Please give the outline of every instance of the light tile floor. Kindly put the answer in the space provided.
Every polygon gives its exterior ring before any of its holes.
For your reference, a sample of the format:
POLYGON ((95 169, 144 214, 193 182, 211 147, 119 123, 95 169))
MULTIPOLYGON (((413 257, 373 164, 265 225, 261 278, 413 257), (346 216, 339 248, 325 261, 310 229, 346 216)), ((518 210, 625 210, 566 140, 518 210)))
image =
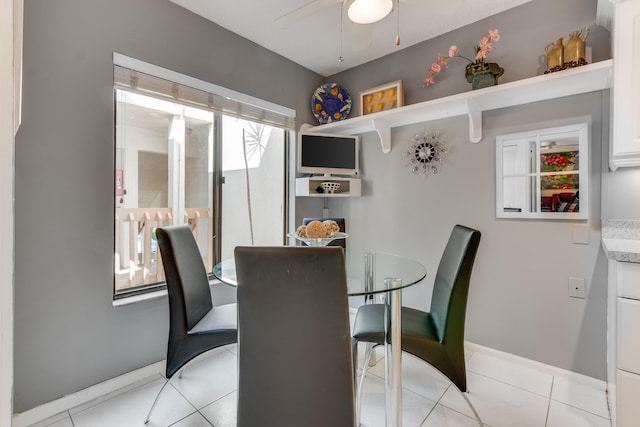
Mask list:
MULTIPOLYGON (((488 355, 476 352, 467 354, 468 383, 470 392, 468 396, 486 427, 610 427, 605 393, 588 386, 488 355)), ((199 427, 235 427, 235 414, 237 379, 237 347, 233 345, 209 353, 204 357, 188 365, 181 379, 175 378, 163 393, 148 426, 199 427)), ((406 353, 403 357, 403 427, 479 427, 472 412, 456 388, 425 363, 406 353)), ((164 380, 160 375, 120 392, 116 392, 33 425, 33 427, 113 427, 144 426, 143 420, 164 380)), ((384 363, 380 362, 368 370, 363 393, 362 426, 371 427, 384 426, 384 392, 383 375, 384 363)), ((359 351, 361 364, 364 351, 359 351)))

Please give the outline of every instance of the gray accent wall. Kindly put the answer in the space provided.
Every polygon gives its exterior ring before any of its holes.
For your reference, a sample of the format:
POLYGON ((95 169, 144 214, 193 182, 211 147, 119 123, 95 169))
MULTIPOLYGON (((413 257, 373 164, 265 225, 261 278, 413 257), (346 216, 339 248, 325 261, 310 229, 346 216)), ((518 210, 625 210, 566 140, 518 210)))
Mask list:
POLYGON ((14 412, 21 412, 165 358, 168 323, 168 307, 166 298, 116 308, 112 306, 113 260, 113 141, 114 125, 112 55, 113 51, 297 110, 300 124, 313 118, 308 107, 310 93, 324 81, 322 77, 205 20, 166 0, 64 0, 48 1, 26 0, 24 30, 24 100, 23 123, 16 138, 15 267, 15 357, 14 412))

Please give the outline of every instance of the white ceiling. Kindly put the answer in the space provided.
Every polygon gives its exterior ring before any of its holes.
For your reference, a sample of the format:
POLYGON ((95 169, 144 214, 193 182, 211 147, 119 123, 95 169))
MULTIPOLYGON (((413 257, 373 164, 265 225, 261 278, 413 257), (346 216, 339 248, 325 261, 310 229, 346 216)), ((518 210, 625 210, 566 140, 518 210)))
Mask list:
POLYGON ((342 0, 169 0, 229 30, 324 76, 331 75, 389 54, 398 50, 429 39, 532 0, 398 0, 394 0, 394 10, 383 20, 373 24, 365 25, 353 24, 346 15, 346 10, 353 0, 345 0, 341 31, 341 16, 342 0), (394 44, 399 27, 400 45, 394 44), (344 58, 343 62, 337 61, 341 54, 344 58))

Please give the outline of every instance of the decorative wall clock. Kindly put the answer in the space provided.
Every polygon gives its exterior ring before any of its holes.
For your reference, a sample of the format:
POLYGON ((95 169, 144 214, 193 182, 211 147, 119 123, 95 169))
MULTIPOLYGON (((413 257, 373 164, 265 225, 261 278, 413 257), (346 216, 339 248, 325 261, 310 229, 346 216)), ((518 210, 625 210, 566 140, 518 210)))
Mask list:
POLYGON ((408 158, 412 173, 417 174, 422 174, 426 177, 430 174, 438 174, 445 164, 445 160, 444 156, 448 151, 440 135, 439 131, 432 131, 414 135, 413 140, 409 145, 409 149, 405 152, 405 156, 408 158))

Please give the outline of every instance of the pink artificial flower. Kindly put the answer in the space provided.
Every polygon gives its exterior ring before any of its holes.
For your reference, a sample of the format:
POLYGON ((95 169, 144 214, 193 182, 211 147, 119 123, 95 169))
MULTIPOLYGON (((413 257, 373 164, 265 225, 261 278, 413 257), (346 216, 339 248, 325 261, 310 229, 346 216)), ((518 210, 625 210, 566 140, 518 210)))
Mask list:
POLYGON ((481 46, 477 56, 477 59, 482 59, 486 58, 487 55, 490 49, 488 46, 481 46), (478 57, 479 55, 479 58, 478 57))
POLYGON ((454 57, 459 57, 464 59, 473 64, 479 64, 483 63, 489 52, 494 50, 492 43, 500 40, 500 35, 498 29, 489 29, 486 36, 483 37, 475 48, 475 58, 473 59, 460 55, 457 45, 450 45, 447 56, 438 55, 436 62, 433 63, 429 69, 429 75, 424 80, 424 86, 427 86, 435 84, 435 75, 442 71, 442 68, 448 68, 448 60, 454 57))

